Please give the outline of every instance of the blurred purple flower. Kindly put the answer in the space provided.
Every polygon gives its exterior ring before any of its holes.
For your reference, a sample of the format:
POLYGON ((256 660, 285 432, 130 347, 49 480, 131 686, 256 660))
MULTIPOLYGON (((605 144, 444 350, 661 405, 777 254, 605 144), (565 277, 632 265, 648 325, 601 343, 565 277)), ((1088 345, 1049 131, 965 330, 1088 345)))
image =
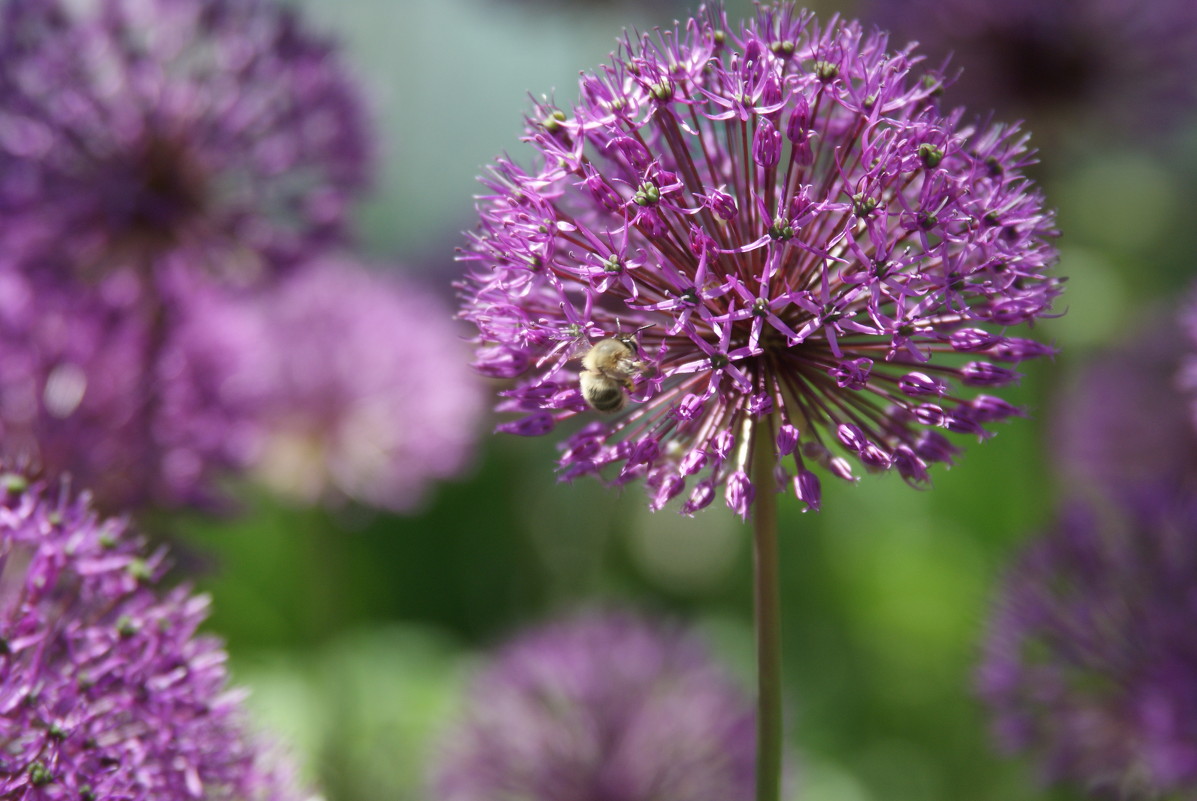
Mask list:
POLYGON ((1195 396, 1184 391, 1186 357, 1190 359, 1195 346, 1186 340, 1182 322, 1171 309, 1155 310, 1149 316, 1149 325, 1122 344, 1094 356, 1056 402, 1050 425, 1058 470, 1069 483, 1092 498, 1127 497, 1182 487, 1197 491, 1197 423, 1191 417, 1190 404, 1195 396))
POLYGON ((223 801, 281 801, 305 797, 290 785, 288 776, 248 734, 239 692, 227 686, 226 656, 217 639, 196 635, 209 601, 180 587, 166 592, 156 587, 164 569, 165 553, 145 554, 142 542, 119 520, 97 518, 85 499, 76 500, 66 492, 4 472, 0 484, 0 797, 33 801, 61 801, 219 799, 223 801))
POLYGON ((1190 494, 1161 493, 1120 507, 1118 515, 1079 505, 1068 509, 1051 532, 1028 547, 1009 569, 991 623, 977 682, 981 696, 990 707, 998 737, 1008 750, 1034 754, 1049 780, 1074 782, 1105 798, 1190 797, 1197 788, 1197 643, 1193 622, 1197 617, 1197 506, 1190 494))
POLYGON ((754 447, 793 457, 795 475, 778 465, 777 482, 817 509, 821 492, 813 467, 852 480, 852 459, 871 471, 895 469, 914 486, 927 485, 929 463, 951 460, 957 449, 942 431, 987 435, 986 426, 1020 411, 989 394, 967 399, 958 387, 999 387, 1019 379, 1009 365, 1053 350, 1006 331, 1044 315, 1061 287, 1043 272, 1055 260, 1053 219, 1021 171, 1032 160, 1016 127, 965 125, 962 112, 940 113, 934 101, 942 81, 918 70, 913 52, 888 53, 885 36, 839 20, 820 27, 809 13, 785 4, 763 7, 748 25, 732 29, 720 9, 703 10, 683 28, 624 42, 608 67, 581 80, 581 101, 569 114, 546 101, 537 105, 525 138, 540 155, 531 172, 504 157, 492 168, 480 206, 481 223, 462 258, 475 264, 462 287, 463 316, 479 328, 476 366, 487 375, 517 380, 499 409, 527 415, 499 429, 537 435, 578 414, 591 417, 571 364, 598 340, 616 338, 627 344, 624 360, 600 375, 586 366, 612 409, 625 391, 633 403, 614 418, 594 419, 569 437, 560 464, 566 479, 615 466, 617 484, 644 477, 658 509, 693 482, 684 513, 706 506, 723 484, 728 505, 745 515, 755 489, 745 473, 754 447))
POLYGON ((252 452, 258 409, 232 390, 247 343, 260 338, 255 323, 210 287, 191 283, 185 305, 172 301, 169 312, 149 313, 145 309, 164 300, 147 294, 133 275, 110 279, 90 293, 0 267, 0 439, 9 457, 30 458, 51 474, 68 473, 93 486, 101 510, 214 502, 214 479, 223 471, 243 467, 252 452))
POLYGON ((903 39, 916 39, 929 56, 938 60, 951 57, 953 65, 963 69, 959 81, 947 90, 949 99, 965 100, 974 107, 995 107, 1003 116, 1028 119, 1036 135, 1056 139, 1114 132, 1147 133, 1183 118, 1197 106, 1197 84, 1191 79, 1197 69, 1197 5, 1189 0, 1013 0, 999 4, 980 0, 869 0, 872 19, 903 39))
POLYGON ((373 271, 345 258, 326 258, 303 267, 272 292, 262 294, 254 301, 261 331, 260 341, 245 343, 253 353, 245 362, 244 386, 254 384, 262 396, 249 404, 258 407, 265 441, 255 469, 274 488, 307 502, 348 498, 397 511, 411 511, 426 494, 432 482, 460 474, 472 453, 483 408, 480 382, 466 366, 467 348, 446 304, 429 289, 392 271, 373 271))
POLYGON ((652 19, 672 19, 676 14, 683 13, 685 6, 680 0, 650 0, 638 2, 627 0, 502 0, 501 4, 517 8, 529 13, 542 9, 557 11, 579 17, 596 14, 606 10, 637 10, 642 16, 647 15, 652 19))
POLYGON ((52 0, 5 0, 0 15, 0 243, 33 263, 32 269, 68 268, 92 282, 118 268, 152 271, 161 252, 184 251, 190 270, 207 270, 229 280, 248 281, 335 239, 343 232, 347 207, 364 183, 368 165, 364 117, 355 90, 340 67, 330 44, 305 32, 294 11, 269 0, 93 0, 81 3, 52 0), (48 253, 54 264, 40 264, 48 253))
POLYGON ((1189 433, 1194 435, 1189 441, 1191 448, 1189 453, 1190 457, 1197 457, 1197 285, 1190 290, 1188 298, 1182 309, 1179 320, 1181 328, 1185 336, 1185 353, 1175 380, 1185 395, 1189 411, 1189 417, 1192 427, 1189 433))
POLYGON ((755 753, 754 718, 749 701, 694 637, 628 614, 592 614, 526 631, 505 647, 475 680, 466 703, 466 719, 445 739, 443 752, 432 772, 433 796, 444 801, 490 801, 517 797, 525 801, 647 801, 652 798, 673 801, 746 801, 753 797, 755 753))
POLYGON ((0 5, 0 305, 0 427, 5 455, 33 458, 51 473, 72 472, 106 510, 211 501, 215 474, 244 465, 249 453, 253 409, 229 404, 229 383, 248 335, 232 301, 221 296, 276 274, 342 235, 347 206, 364 182, 367 158, 363 117, 356 96, 328 44, 304 32, 294 12, 267 0, 96 0, 80 3, 51 0, 4 0, 0 5))

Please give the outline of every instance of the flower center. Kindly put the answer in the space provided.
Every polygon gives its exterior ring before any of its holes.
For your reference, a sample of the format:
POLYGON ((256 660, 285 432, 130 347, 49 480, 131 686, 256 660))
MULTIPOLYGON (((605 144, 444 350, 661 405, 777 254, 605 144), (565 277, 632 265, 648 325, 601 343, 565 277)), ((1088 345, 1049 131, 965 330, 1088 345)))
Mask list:
POLYGON ((108 198, 109 206, 105 211, 112 229, 117 232, 118 245, 131 248, 140 253, 154 253, 177 244, 193 221, 202 215, 207 205, 208 185, 202 170, 183 143, 177 139, 151 133, 128 159, 113 165, 108 198))

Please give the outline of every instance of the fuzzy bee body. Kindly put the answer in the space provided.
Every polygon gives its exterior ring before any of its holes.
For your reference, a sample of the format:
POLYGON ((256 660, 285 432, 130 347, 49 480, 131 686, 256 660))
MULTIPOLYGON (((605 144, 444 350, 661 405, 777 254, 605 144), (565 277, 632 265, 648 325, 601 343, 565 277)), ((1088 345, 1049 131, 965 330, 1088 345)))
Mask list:
POLYGON ((584 399, 591 408, 601 413, 614 413, 624 409, 628 399, 627 393, 634 388, 633 378, 647 367, 647 363, 636 359, 635 348, 628 337, 614 337, 600 340, 586 353, 582 360, 583 369, 580 374, 580 388, 584 399))
POLYGON ((623 384, 603 376, 587 372, 583 372, 580 377, 581 391, 586 402, 594 410, 603 413, 614 413, 623 409, 627 401, 627 391, 632 388, 630 382, 623 384))

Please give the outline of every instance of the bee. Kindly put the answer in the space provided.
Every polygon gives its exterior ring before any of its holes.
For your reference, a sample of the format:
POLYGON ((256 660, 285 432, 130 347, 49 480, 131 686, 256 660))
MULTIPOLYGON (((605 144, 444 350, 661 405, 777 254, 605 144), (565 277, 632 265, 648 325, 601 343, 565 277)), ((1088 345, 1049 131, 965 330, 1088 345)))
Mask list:
POLYGON ((624 409, 628 399, 627 393, 634 388, 633 377, 648 369, 649 363, 637 359, 634 342, 631 336, 624 335, 600 340, 592 346, 582 359, 583 369, 580 374, 580 388, 584 399, 591 408, 601 413, 614 413, 624 409))

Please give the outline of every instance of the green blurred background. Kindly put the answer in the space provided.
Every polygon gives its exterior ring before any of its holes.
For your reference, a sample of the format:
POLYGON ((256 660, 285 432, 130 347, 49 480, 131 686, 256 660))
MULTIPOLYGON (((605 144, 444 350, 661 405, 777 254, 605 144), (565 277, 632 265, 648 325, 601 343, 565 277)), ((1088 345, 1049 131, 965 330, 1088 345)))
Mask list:
MULTIPOLYGON (((487 649, 526 624, 584 604, 620 602, 693 620, 750 688, 752 657, 749 532, 727 510, 713 506, 694 519, 647 511, 642 489, 609 490, 592 481, 560 485, 554 476, 555 440, 491 436, 484 420, 475 464, 461 479, 441 486, 418 514, 401 517, 360 509, 325 511, 289 507, 263 494, 242 490, 243 514, 233 520, 184 520, 184 556, 202 566, 196 583, 215 598, 209 629, 227 638, 236 680, 253 688, 252 705, 330 801, 421 799, 423 767, 457 708, 462 686, 487 649)), ((1033 366, 1012 399, 1032 409, 1031 419, 1006 424, 981 448, 971 441, 956 468, 936 472, 934 490, 916 493, 894 476, 867 476, 856 486, 827 482, 823 513, 801 514, 796 502, 781 504, 788 747, 799 769, 794 796, 811 801, 925 801, 1071 798, 1039 787, 1029 765, 993 753, 981 709, 970 691, 971 673, 996 579, 1010 553, 1050 520, 1059 486, 1045 444, 1059 390, 1101 346, 1124 338, 1153 297, 1175 298, 1190 282, 1197 245, 1189 196, 1197 170, 1197 134, 1192 130, 1161 150, 1080 142, 1043 177, 1050 205, 1058 207, 1067 316, 1043 324, 1040 335, 1062 347, 1059 358, 1033 366)), ((686 12, 678 3, 556 5, 535 0, 303 0, 314 26, 337 37, 370 95, 381 163, 372 200, 359 210, 362 250, 448 288, 459 269, 451 258, 462 231, 472 226, 476 174, 499 151, 521 152, 517 141, 529 92, 573 98, 578 71, 603 63, 623 26, 647 29, 686 12)), ((841 7, 816 3, 822 17, 841 7)))

